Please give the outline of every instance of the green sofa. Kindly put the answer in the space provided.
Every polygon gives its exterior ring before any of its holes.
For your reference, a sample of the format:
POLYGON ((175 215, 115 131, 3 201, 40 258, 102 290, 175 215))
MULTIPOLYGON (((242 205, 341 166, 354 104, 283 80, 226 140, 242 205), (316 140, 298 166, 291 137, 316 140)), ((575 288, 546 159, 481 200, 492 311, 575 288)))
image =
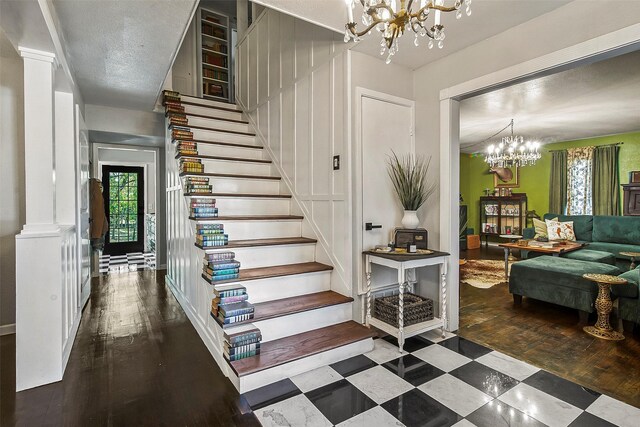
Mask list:
POLYGON ((640 285, 640 265, 635 269, 624 273, 619 276, 629 281, 626 285, 612 286, 612 293, 614 297, 618 297, 618 313, 622 319, 640 325, 640 293, 639 289, 640 285))
MULTIPOLYGON (((545 220, 558 217, 559 221, 573 221, 577 241, 587 243, 590 250, 610 253, 616 257, 615 264, 623 270, 628 270, 630 259, 619 254, 626 251, 640 252, 640 216, 603 216, 581 215, 560 215, 548 213, 543 216, 545 220)), ((529 239, 533 238, 535 234, 535 228, 525 228, 523 232, 523 237, 529 239)), ((530 254, 522 250, 522 257, 526 259, 530 254)))

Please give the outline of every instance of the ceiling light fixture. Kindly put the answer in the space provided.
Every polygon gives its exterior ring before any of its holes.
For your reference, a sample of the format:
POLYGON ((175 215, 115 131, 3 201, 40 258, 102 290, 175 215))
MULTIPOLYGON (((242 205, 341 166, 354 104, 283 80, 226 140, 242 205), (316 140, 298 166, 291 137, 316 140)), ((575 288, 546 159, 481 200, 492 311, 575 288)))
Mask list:
POLYGON ((488 148, 485 156, 485 160, 492 168, 497 167, 508 167, 516 165, 521 166, 534 165, 542 157, 538 150, 541 145, 537 142, 527 141, 526 143, 523 136, 515 135, 513 129, 515 120, 511 119, 510 123, 494 136, 496 136, 503 131, 510 127, 512 135, 503 137, 501 141, 495 145, 491 144, 488 148))
POLYGON ((428 46, 431 50, 435 44, 441 49, 444 45, 445 34, 444 27, 441 23, 441 12, 456 12, 456 19, 462 18, 462 5, 466 6, 466 12, 467 16, 471 15, 471 0, 456 0, 450 8, 444 5, 447 0, 420 0, 420 7, 416 12, 412 12, 412 5, 419 0, 399 0, 400 7, 397 6, 397 0, 359 0, 363 7, 362 22, 366 29, 359 32, 355 29, 357 25, 354 20, 353 11, 355 4, 355 0, 345 0, 347 6, 348 20, 346 26, 344 41, 348 42, 350 40, 359 41, 361 37, 370 33, 375 27, 382 35, 380 55, 388 51, 386 63, 390 63, 392 57, 398 50, 398 39, 409 29, 413 30, 415 36, 414 45, 419 46, 419 37, 429 36, 428 46), (433 25, 427 23, 432 11, 434 16, 433 25))

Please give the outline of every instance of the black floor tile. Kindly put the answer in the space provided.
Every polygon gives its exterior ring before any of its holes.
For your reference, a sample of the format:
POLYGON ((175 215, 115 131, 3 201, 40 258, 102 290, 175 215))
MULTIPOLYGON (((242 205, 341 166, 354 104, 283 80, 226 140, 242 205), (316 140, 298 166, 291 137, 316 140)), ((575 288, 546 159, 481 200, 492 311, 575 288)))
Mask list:
POLYGON ((513 378, 507 375, 474 361, 472 361, 448 373, 459 379, 493 397, 497 397, 512 388, 516 386, 519 382, 513 378))
POLYGON ((370 359, 363 355, 359 355, 330 365, 330 367, 335 370, 344 377, 352 375, 378 365, 370 359))
POLYGON ((545 427, 546 425, 510 406, 498 400, 493 400, 466 417, 466 419, 478 427, 545 427))
POLYGON ((469 358, 474 359, 478 358, 492 351, 492 350, 488 348, 465 339, 458 336, 456 336, 445 340, 438 343, 451 350, 456 352, 469 358))
POLYGON ((586 412, 584 412, 574 420, 568 427, 615 427, 615 425, 596 416, 586 412))
MULTIPOLYGON (((405 339, 403 350, 409 353, 413 352, 434 344, 434 343, 426 339, 419 336, 416 336, 405 339)), ((389 335, 382 338, 384 340, 398 347, 399 347, 398 341, 396 337, 389 335)))
POLYGON ((381 365, 387 369, 399 376, 411 384, 416 387, 434 379, 444 374, 445 372, 414 356, 409 354, 381 365))
POLYGON ((376 406, 376 403, 345 379, 327 385, 311 391, 305 394, 308 399, 313 403, 332 424, 338 424, 376 406))
POLYGON ((414 389, 406 393, 388 401, 381 405, 387 411, 408 427, 446 427, 451 426, 462 419, 459 415, 430 397, 418 389, 414 389))
POLYGON ((600 394, 592 390, 584 388, 579 385, 542 370, 523 381, 525 383, 557 398, 567 402, 579 408, 584 410, 600 396, 600 394))
POLYGON ((261 408, 300 394, 302 393, 289 378, 277 382, 248 392, 242 395, 242 396, 254 411, 261 408))

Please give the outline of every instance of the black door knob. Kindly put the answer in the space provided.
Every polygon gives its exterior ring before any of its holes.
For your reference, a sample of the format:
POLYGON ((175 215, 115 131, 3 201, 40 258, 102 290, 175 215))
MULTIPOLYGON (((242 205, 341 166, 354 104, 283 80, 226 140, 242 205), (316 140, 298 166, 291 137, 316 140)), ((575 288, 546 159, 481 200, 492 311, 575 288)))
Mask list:
POLYGON ((377 229, 382 228, 382 225, 375 225, 371 223, 365 223, 365 230, 370 231, 374 229, 377 229))

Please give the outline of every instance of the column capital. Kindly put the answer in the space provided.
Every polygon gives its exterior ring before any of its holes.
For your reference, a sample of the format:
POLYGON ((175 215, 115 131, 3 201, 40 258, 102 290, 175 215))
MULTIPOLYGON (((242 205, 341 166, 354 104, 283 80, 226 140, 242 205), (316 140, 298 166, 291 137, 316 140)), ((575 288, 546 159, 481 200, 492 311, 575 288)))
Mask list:
POLYGON ((21 57, 36 60, 52 63, 55 68, 58 64, 55 53, 53 53, 19 46, 18 49, 21 57))

